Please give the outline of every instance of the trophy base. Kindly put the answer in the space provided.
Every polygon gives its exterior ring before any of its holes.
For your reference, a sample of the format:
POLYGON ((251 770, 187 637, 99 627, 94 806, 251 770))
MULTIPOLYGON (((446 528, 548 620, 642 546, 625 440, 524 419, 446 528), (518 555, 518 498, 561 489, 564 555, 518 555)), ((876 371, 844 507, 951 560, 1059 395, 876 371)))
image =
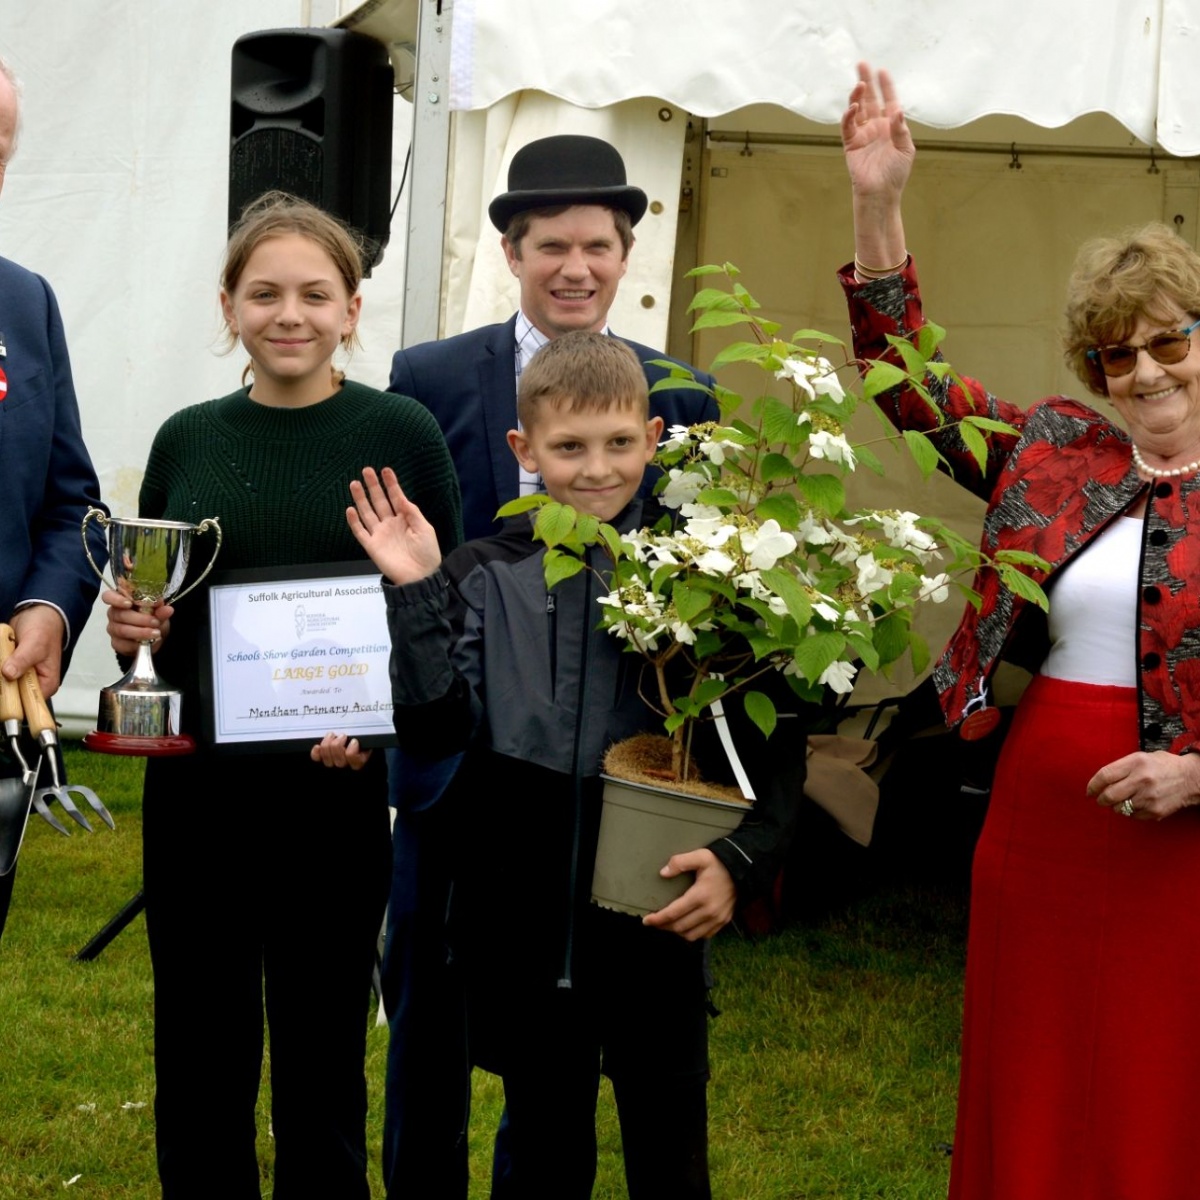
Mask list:
POLYGON ((100 693, 96 729, 83 740, 86 748, 103 753, 148 757, 193 753, 196 745, 194 738, 180 731, 181 693, 165 684, 156 676, 139 675, 136 664, 134 669, 114 685, 103 688, 100 693))
POLYGON ((185 734, 173 736, 147 737, 105 732, 93 730, 83 738, 83 746, 90 751, 116 755, 144 757, 176 756, 194 753, 196 746, 195 739, 185 734))

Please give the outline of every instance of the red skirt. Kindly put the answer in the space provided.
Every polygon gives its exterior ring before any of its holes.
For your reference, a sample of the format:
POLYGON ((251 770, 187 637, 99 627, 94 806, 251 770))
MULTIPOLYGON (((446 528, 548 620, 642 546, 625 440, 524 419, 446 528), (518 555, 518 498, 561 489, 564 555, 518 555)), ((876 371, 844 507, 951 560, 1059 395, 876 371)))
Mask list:
POLYGON ((1156 824, 1124 818, 1086 796, 1086 783, 1099 767, 1137 749, 1138 712, 1136 691, 1036 677, 1022 700, 1000 759, 988 814, 974 860, 967 966, 961 1078, 950 1193, 953 1200, 1180 1200, 1200 1195, 1200 810, 1187 810, 1156 824))

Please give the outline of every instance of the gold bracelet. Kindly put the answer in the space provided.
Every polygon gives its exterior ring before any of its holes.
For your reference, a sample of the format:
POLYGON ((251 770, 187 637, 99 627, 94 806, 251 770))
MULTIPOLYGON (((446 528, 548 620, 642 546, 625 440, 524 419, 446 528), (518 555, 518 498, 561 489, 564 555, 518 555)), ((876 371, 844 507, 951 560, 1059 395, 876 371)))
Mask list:
POLYGON ((909 257, 907 249, 902 259, 893 266, 885 267, 873 267, 863 264, 855 253, 854 260, 855 269, 859 274, 876 277, 895 274, 902 270, 907 264, 909 257))

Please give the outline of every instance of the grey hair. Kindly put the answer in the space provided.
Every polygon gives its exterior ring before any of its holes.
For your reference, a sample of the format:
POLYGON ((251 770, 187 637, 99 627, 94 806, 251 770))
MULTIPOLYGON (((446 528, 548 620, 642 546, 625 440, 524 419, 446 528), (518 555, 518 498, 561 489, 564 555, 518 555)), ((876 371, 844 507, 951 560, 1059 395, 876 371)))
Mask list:
POLYGON ((0 74, 11 86, 17 101, 17 119, 12 144, 9 151, 9 161, 15 155, 20 136, 22 120, 22 107, 21 103, 23 88, 20 80, 6 60, 0 54, 0 74))

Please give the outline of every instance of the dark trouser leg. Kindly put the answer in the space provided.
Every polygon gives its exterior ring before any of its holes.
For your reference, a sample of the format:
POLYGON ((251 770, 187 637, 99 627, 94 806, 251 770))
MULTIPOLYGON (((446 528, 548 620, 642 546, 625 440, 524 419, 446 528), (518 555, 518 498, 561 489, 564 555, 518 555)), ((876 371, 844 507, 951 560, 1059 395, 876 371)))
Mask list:
POLYGON ((613 1083, 620 1123, 629 1200, 711 1200, 708 1166, 706 1083, 703 1079, 667 1082, 652 1077, 613 1083))
MULTIPOLYGON (((255 1105, 261 1069, 263 1019, 257 891, 247 885, 258 877, 251 844, 258 840, 235 821, 237 832, 218 838, 198 834, 197 805, 211 801, 201 763, 191 769, 198 788, 189 787, 189 771, 160 762, 151 764, 144 810, 144 881, 147 927, 155 984, 156 1143, 164 1200, 258 1200, 260 1194, 255 1139, 255 1105)), ((234 796, 229 803, 245 803, 245 797, 234 796)))
POLYGON ((366 769, 378 776, 378 787, 364 790, 361 773, 329 770, 302 761, 289 776, 287 817, 274 828, 275 878, 264 903, 264 964, 275 1143, 274 1200, 308 1200, 312 1197, 367 1200, 365 1124, 368 1100, 364 1070, 371 970, 386 899, 392 861, 381 763, 372 762, 366 769))
POLYGON ((8 914, 15 880, 16 868, 15 863, 13 868, 7 875, 0 877, 0 936, 2 936, 8 914))
POLYGON ((589 1200, 596 1173, 595 1112, 599 1080, 599 1048, 558 1038, 546 1040, 539 1052, 530 1053, 521 1064, 504 1075, 511 1171, 504 1192, 514 1200, 589 1200))
POLYGON ((389 1200, 465 1200, 468 1186, 466 1129, 470 1102, 470 1073, 463 997, 458 972, 447 964, 445 917, 450 885, 453 834, 442 811, 412 812, 403 804, 398 807, 393 832, 393 872, 383 973, 384 1004, 389 1015, 390 1032, 385 1097, 383 1172, 389 1200))

